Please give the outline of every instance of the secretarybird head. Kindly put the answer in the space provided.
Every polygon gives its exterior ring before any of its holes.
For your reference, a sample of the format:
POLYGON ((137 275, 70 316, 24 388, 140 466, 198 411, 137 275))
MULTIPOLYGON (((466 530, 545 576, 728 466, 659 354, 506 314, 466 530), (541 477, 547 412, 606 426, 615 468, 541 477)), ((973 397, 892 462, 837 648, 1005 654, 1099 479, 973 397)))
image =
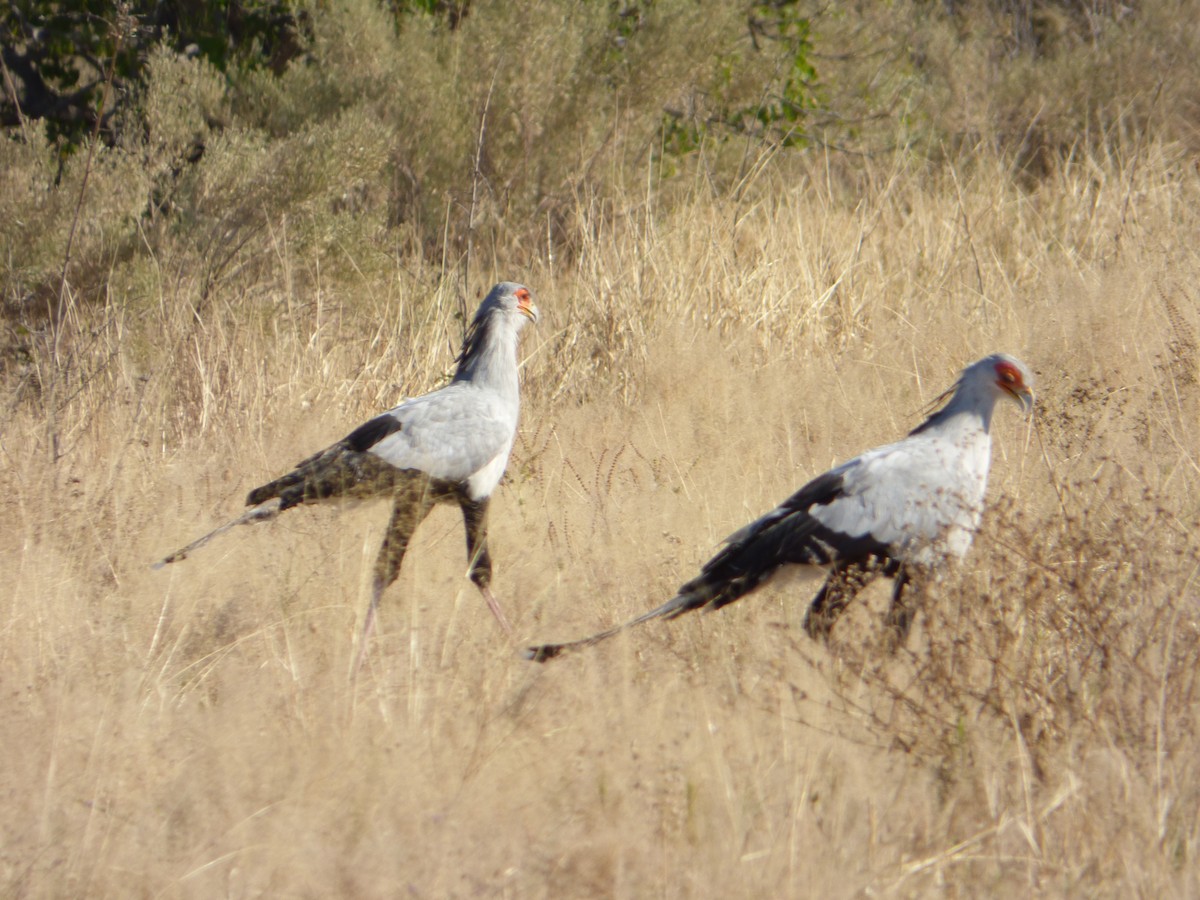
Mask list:
POLYGON ((605 639, 628 627, 656 618, 673 618, 695 609, 716 610, 746 595, 785 571, 800 566, 823 566, 829 573, 806 614, 805 628, 813 638, 827 639, 840 613, 866 583, 879 574, 895 579, 886 622, 897 642, 904 641, 914 612, 905 595, 912 578, 966 553, 981 519, 991 454, 990 424, 997 400, 1014 400, 1027 414, 1033 409, 1032 374, 1025 364, 1006 354, 993 354, 965 367, 955 385, 942 396, 950 399, 903 440, 868 451, 815 478, 773 510, 727 537, 724 547, 671 600, 629 622, 579 641, 530 647, 524 655, 538 662, 605 639))
POLYGON ((407 400, 356 428, 341 440, 300 462, 292 471, 249 492, 246 513, 160 561, 159 566, 182 559, 215 536, 237 525, 270 519, 291 507, 340 498, 390 497, 394 503, 391 518, 374 566, 370 604, 366 613, 355 670, 361 665, 382 593, 396 578, 413 532, 436 503, 456 503, 464 514, 469 574, 501 627, 511 636, 511 628, 491 590, 492 565, 487 545, 487 515, 490 496, 504 473, 516 433, 519 413, 518 336, 526 322, 537 321, 539 313, 530 289, 520 284, 505 282, 495 285, 480 305, 467 332, 452 381, 438 390, 407 400))

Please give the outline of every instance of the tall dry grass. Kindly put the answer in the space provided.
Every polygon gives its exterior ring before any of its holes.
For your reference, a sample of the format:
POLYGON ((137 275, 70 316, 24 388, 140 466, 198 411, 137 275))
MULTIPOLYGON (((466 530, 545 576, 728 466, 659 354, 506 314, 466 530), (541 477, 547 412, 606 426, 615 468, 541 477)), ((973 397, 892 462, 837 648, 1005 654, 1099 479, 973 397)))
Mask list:
MULTIPOLYGON (((453 36, 387 32, 332 13, 316 38, 324 70, 298 71, 233 100, 192 64, 163 55, 147 101, 160 145, 97 155, 58 330, 7 313, 24 303, 51 308, 82 161, 69 162, 57 193, 37 144, 5 143, 0 228, 6 242, 0 548, 0 720, 5 723, 0 879, 5 896, 1028 896, 1194 896, 1199 846, 1200 307, 1196 288, 1200 179, 1183 117, 1197 78, 1156 83, 1132 30, 1082 56, 1048 47, 1005 68, 982 30, 953 35, 968 20, 934 16, 931 4, 888 4, 898 18, 826 20, 854 52, 821 64, 869 106, 910 80, 929 83, 892 133, 864 155, 817 149, 789 158, 749 144, 707 149, 672 172, 638 141, 632 109, 620 133, 547 161, 550 207, 514 212, 541 188, 521 146, 496 146, 495 166, 516 165, 510 186, 467 208, 483 85, 430 78, 412 83, 411 132, 398 139, 381 83, 467 67, 453 36), (405 396, 433 388, 451 371, 463 307, 500 277, 529 283, 545 316, 525 337, 523 430, 491 513, 497 591, 523 639, 561 639, 587 633, 661 602, 729 533, 838 460, 906 432, 965 362, 997 349, 1019 354, 1039 376, 1035 418, 998 410, 989 513, 969 558, 929 587, 912 637, 894 657, 881 653, 882 584, 851 609, 826 648, 799 627, 816 578, 764 591, 717 614, 652 625, 542 668, 519 660, 466 580, 459 518, 443 510, 426 521, 385 604, 368 667, 355 685, 346 678, 385 514, 382 504, 306 510, 233 534, 163 572, 148 563, 238 511, 246 490, 405 396), (445 219, 480 214, 471 257, 424 239, 434 205, 395 222, 373 189, 412 148, 424 183, 456 182, 445 219), (1136 85, 1124 115, 1087 117, 1046 85, 1089 85, 1111 64, 1136 85), (171 185, 161 180, 205 119, 259 123, 209 132, 205 162, 171 185), (924 128, 938 153, 905 150, 924 128), (449 95, 466 83, 481 93, 457 108, 449 95)), ((587 81, 553 53, 555 28, 599 42, 603 15, 582 8, 570 24, 543 17, 529 37, 552 61, 525 93, 507 83, 493 100, 525 127, 571 120, 563 95, 541 109, 542 89, 587 81)), ((1147 4, 1162 53, 1182 58, 1194 31, 1166 29, 1173 5, 1147 4)), ((685 79, 693 60, 640 47, 659 66, 626 75, 685 79)), ((482 44, 500 8, 478 4, 468 22, 482 44)))
POLYGON ((1121 895, 1189 896, 1197 891, 1198 813, 1198 427, 1195 168, 1165 145, 1142 147, 1135 158, 1083 159, 1032 193, 1015 186, 985 151, 938 172, 909 162, 856 168, 853 191, 832 160, 784 173, 771 168, 736 202, 698 190, 678 210, 657 210, 653 180, 621 208, 581 199, 572 214, 578 251, 566 259, 539 253, 518 269, 492 258, 486 278, 520 278, 536 288, 545 318, 526 340, 524 428, 491 522, 500 593, 523 638, 584 634, 661 601, 732 530, 835 461, 904 432, 965 361, 996 348, 1020 354, 1039 373, 1039 408, 1032 424, 1001 410, 989 517, 967 563, 930 588, 915 634, 894 658, 879 653, 879 591, 853 610, 828 648, 809 643, 798 625, 814 581, 761 593, 717 614, 655 625, 544 668, 523 663, 495 629, 466 579, 457 517, 431 516, 385 602, 377 645, 357 686, 345 678, 384 509, 313 509, 234 535, 168 571, 150 572, 148 562, 237 510, 246 489, 402 395, 429 389, 452 364, 456 299, 430 266, 327 281, 279 235, 277 264, 244 296, 232 282, 201 301, 203 280, 162 277, 142 303, 83 309, 70 351, 79 369, 60 411, 60 459, 52 463, 33 376, 12 379, 3 439, 3 718, 6 728, 2 873, 9 896, 418 895, 600 896, 1121 895))

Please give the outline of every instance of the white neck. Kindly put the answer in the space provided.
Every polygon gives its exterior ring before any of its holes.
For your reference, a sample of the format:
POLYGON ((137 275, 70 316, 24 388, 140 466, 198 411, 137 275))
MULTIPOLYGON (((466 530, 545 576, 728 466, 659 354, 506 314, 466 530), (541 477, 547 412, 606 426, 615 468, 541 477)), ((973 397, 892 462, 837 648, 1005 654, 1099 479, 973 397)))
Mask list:
POLYGON ((941 432, 954 431, 981 430, 986 436, 989 432, 997 395, 996 388, 986 380, 970 376, 974 373, 966 373, 954 393, 944 407, 930 416, 911 433, 915 434, 935 430, 941 432))
POLYGON ((454 377, 453 382, 465 382, 494 391, 512 400, 514 404, 518 401, 519 387, 517 358, 518 330, 495 314, 477 325, 475 332, 469 335, 464 347, 464 352, 454 377))

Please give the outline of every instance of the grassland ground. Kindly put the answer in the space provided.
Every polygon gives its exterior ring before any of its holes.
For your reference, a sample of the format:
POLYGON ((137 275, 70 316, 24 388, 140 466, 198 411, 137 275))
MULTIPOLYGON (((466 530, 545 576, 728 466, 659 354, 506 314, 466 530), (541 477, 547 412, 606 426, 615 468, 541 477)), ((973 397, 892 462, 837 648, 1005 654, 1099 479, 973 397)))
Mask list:
POLYGON ((497 592, 523 639, 559 639, 587 633, 661 602, 733 530, 836 461, 905 432, 963 364, 993 349, 1017 353, 1039 376, 1036 418, 998 410, 990 511, 969 560, 930 588, 914 634, 895 657, 879 653, 881 588, 850 612, 828 647, 807 640, 799 624, 815 581, 766 590, 717 614, 655 624, 544 667, 519 660, 467 582, 458 516, 438 509, 424 526, 383 606, 377 642, 357 683, 347 680, 384 507, 299 509, 271 524, 245 528, 163 572, 148 563, 236 512, 247 490, 401 397, 431 388, 449 367, 457 335, 453 289, 431 262, 329 279, 285 246, 250 286, 169 271, 100 306, 73 309, 55 360, 7 370, 0 468, 5 526, 0 532, 0 718, 6 725, 0 879, 8 896, 508 896, 519 897, 1010 896, 1196 896, 1200 843, 1200 586, 1200 400, 1195 241, 1200 175, 1169 148, 1145 146, 1136 165, 1092 159, 1029 192, 981 159, 941 177, 899 163, 849 185, 818 165, 725 202, 702 191, 674 213, 633 192, 625 209, 578 205, 572 254, 478 259, 477 291, 504 277, 535 288, 544 319, 525 335, 523 430, 491 513, 497 592))

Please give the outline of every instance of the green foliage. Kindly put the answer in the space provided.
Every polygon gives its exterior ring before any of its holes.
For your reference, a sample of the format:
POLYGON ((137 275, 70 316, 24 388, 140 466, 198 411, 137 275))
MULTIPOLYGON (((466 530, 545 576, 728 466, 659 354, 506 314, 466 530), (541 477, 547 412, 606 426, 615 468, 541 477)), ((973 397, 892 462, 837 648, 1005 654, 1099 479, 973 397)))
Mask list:
MULTIPOLYGON (((544 251, 571 253, 581 215, 599 226, 626 206, 631 184, 643 185, 648 157, 656 177, 700 171, 717 192, 740 184, 768 160, 782 168, 812 145, 878 152, 898 147, 960 159, 981 139, 1012 150, 1018 165, 1043 178, 1083 137, 1102 143, 1122 135, 1091 126, 1120 119, 1122 127, 1176 129, 1183 119, 1165 110, 1191 108, 1200 92, 1181 64, 1196 57, 1186 31, 1170 28, 1170 9, 1140 11, 1136 30, 1123 12, 1043 16, 1055 4, 1036 4, 1037 52, 1011 53, 1013 22, 995 7, 902 2, 862 8, 800 0, 707 4, 686 0, 624 0, 592 3, 540 0, 521 6, 435 0, 228 0, 206 5, 135 2, 112 8, 93 0, 27 2, 0 10, 6 65, 25 95, 0 102, 11 141, 13 193, 0 200, 14 224, 0 284, 9 309, 27 309, 57 281, 77 201, 82 223, 67 271, 98 297, 109 275, 127 267, 170 265, 218 285, 221 273, 266 271, 285 221, 290 252, 311 254, 314 265, 356 268, 397 255, 439 260, 443 271, 476 267, 483 251, 509 269, 544 251), (106 174, 87 182, 65 161, 99 126, 104 172, 136 172, 110 197, 106 174), (110 97, 101 114, 100 93, 108 82, 110 97)), ((684 194, 693 180, 658 181, 660 210, 684 194)))
POLYGON ((402 25, 405 17, 417 14, 422 14, 433 19, 441 19, 452 30, 458 27, 459 23, 469 14, 472 0, 385 0, 384 5, 391 10, 398 26, 402 25))
POLYGON ((664 151, 678 158, 695 152, 710 138, 720 143, 734 137, 749 137, 777 147, 804 147, 807 143, 807 116, 818 104, 819 79, 812 58, 813 46, 812 21, 800 0, 775 0, 751 5, 747 11, 745 40, 715 57, 704 103, 694 104, 692 113, 667 108, 662 119, 664 151))
POLYGON ((754 116, 766 132, 775 131, 782 146, 797 146, 802 142, 805 111, 816 105, 814 92, 818 82, 816 70, 811 61, 812 45, 811 20, 800 13, 798 0, 776 0, 771 3, 756 6, 754 14, 762 17, 756 21, 764 36, 781 44, 781 64, 784 70, 779 80, 778 89, 753 111, 754 116))
POLYGON ((0 11, 0 32, 3 36, 3 60, 12 78, 12 90, 5 90, 0 101, 0 124, 9 127, 33 120, 46 121, 48 136, 70 153, 99 126, 109 143, 119 140, 113 124, 123 116, 127 120, 134 93, 144 83, 152 48, 165 43, 177 52, 203 58, 221 72, 237 67, 281 66, 296 53, 295 23, 286 0, 222 0, 201 4, 175 0, 132 0, 115 4, 108 0, 26 0, 5 5, 0 11))

